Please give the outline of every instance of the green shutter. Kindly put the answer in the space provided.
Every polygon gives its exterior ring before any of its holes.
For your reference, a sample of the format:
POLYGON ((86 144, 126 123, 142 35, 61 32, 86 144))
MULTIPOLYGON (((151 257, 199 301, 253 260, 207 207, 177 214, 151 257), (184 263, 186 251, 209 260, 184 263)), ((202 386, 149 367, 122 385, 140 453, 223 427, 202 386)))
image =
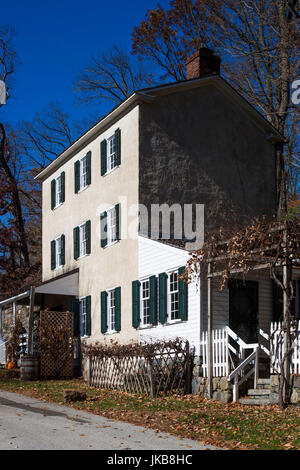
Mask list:
POLYGON ((65 235, 63 235, 65 234, 61 235, 61 261, 62 265, 65 265, 65 235))
POLYGON ((56 267, 56 243, 54 239, 52 242, 51 240, 51 270, 54 270, 56 267))
POLYGON ((100 236, 101 246, 102 248, 106 247, 107 243, 107 212, 103 212, 100 216, 100 236))
POLYGON ((140 283, 138 280, 132 282, 132 325, 134 328, 138 328, 140 324, 140 283))
POLYGON ((75 177, 74 183, 75 193, 79 193, 78 192, 80 188, 80 162, 79 160, 74 163, 74 179, 75 177))
MULTIPOLYGON (((179 296, 179 318, 182 320, 186 321, 188 318, 188 284, 183 280, 178 280, 179 296)), ((183 275, 185 271, 185 267, 181 267, 178 271, 178 275, 181 276, 183 275)))
POLYGON ((118 333, 121 329, 121 287, 117 287, 115 290, 115 328, 118 333))
POLYGON ((120 240, 120 220, 121 216, 120 205, 119 203, 115 205, 116 223, 116 240, 120 240))
POLYGON ((73 234, 74 250, 74 258, 76 261, 79 257, 79 227, 75 227, 73 230, 73 234))
POLYGON ((166 323, 167 319, 167 281, 168 277, 166 273, 162 273, 160 274, 159 275, 159 322, 163 324, 166 323))
POLYGON ((104 291, 102 292, 101 293, 101 333, 104 334, 107 332, 107 293, 108 292, 104 291))
POLYGON ((89 254, 91 253, 91 222, 92 221, 88 220, 85 225, 86 229, 86 253, 89 254))
POLYGON ((61 201, 60 201, 61 203, 65 202, 65 172, 62 172, 61 175, 61 201))
POLYGON ((51 209, 53 210, 55 208, 56 204, 56 181, 54 178, 51 182, 51 209))
POLYGON ((150 288, 150 323, 153 325, 157 325, 157 277, 155 276, 151 276, 149 280, 150 288))
POLYGON ((116 155, 116 166, 120 165, 121 163, 121 132, 119 128, 115 131, 115 137, 116 155))
POLYGON ((105 140, 103 140, 100 145, 101 157, 101 174, 102 176, 106 174, 107 170, 107 141, 105 140))
POLYGON ((87 158, 87 185, 90 185, 91 183, 91 151, 89 151, 86 156, 87 158))
POLYGON ((73 311, 73 333, 74 337, 79 337, 80 335, 80 320, 79 315, 80 317, 79 310, 79 300, 77 299, 72 299, 71 301, 71 305, 70 309, 72 313, 73 311))
POLYGON ((91 296, 87 296, 86 299, 86 334, 87 336, 91 336, 91 296))

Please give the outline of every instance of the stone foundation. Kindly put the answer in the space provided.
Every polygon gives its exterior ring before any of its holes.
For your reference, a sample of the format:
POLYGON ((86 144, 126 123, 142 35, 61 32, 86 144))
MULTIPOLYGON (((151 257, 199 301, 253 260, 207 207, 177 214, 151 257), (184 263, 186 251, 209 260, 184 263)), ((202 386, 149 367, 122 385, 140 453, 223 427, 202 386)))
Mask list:
MULTIPOLYGON (((201 363, 201 358, 197 357, 194 360, 194 364, 192 372, 192 394, 199 394, 207 398, 208 396, 208 379, 202 376, 203 374, 201 363)), ((213 396, 213 400, 219 401, 223 403, 228 403, 232 401, 232 383, 228 382, 227 377, 216 377, 212 379, 213 396)))
MULTIPOLYGON (((292 389, 291 394, 291 404, 300 405, 300 375, 292 375, 291 378, 291 385, 292 389)), ((277 404, 279 400, 279 394, 280 376, 278 375, 272 375, 270 379, 270 402, 273 404, 277 404)))

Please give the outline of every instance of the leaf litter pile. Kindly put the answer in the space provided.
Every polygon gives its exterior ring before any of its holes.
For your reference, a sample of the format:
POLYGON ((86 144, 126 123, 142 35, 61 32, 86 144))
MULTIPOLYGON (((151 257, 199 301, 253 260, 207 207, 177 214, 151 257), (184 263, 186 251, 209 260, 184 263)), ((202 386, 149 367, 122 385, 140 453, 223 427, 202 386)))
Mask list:
POLYGON ((167 432, 175 435, 180 438, 188 438, 201 441, 200 442, 230 449, 291 450, 300 450, 300 407, 291 406, 283 411, 276 406, 268 406, 254 407, 233 403, 225 405, 195 395, 181 396, 176 395, 154 398, 116 391, 96 389, 88 386, 83 380, 75 379, 68 381, 54 381, 22 382, 18 379, 0 380, 0 389, 21 393, 50 402, 65 404, 63 400, 63 389, 81 390, 87 392, 87 399, 82 402, 76 402, 69 406, 87 411, 113 419, 128 422, 150 428, 160 432, 167 432))

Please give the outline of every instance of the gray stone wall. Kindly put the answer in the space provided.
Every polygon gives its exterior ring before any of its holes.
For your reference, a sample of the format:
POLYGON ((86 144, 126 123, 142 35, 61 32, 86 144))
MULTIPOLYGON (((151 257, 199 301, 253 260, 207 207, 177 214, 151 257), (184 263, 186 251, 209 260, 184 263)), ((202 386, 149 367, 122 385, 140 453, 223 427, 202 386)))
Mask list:
MULTIPOLYGON (((294 404, 300 405, 300 375, 295 375, 291 376, 291 403, 294 404)), ((276 375, 272 375, 271 378, 270 385, 271 383, 270 396, 270 401, 273 405, 274 404, 278 403, 279 399, 279 394, 280 376, 276 375)))
MULTIPOLYGON (((192 394, 199 394, 207 398, 208 396, 208 379, 202 376, 201 357, 195 357, 194 359, 192 373, 192 394)), ((228 382, 227 377, 215 377, 212 382, 213 392, 213 400, 219 401, 222 403, 228 403, 232 401, 232 383, 228 382)))
POLYGON ((276 198, 275 189, 275 148, 267 139, 266 131, 261 129, 254 120, 246 111, 235 104, 215 87, 211 85, 196 89, 157 98, 152 104, 141 104, 139 122, 140 133, 139 201, 149 207, 151 203, 158 204, 166 203, 170 205, 175 203, 188 204, 205 204, 206 230, 229 221, 230 217, 234 218, 234 212, 251 216, 274 211, 276 198))

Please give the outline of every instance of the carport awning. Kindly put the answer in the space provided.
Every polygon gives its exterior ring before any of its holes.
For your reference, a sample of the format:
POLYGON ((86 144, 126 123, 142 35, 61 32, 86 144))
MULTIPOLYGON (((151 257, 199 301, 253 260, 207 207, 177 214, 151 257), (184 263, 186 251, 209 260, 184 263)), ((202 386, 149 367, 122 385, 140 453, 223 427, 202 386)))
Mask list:
MULTIPOLYGON (((38 294, 62 295, 73 296, 79 296, 79 290, 78 286, 79 282, 79 273, 77 269, 75 272, 64 274, 52 280, 44 282, 36 287, 35 288, 35 293, 38 294)), ((0 301, 0 308, 17 302, 25 298, 30 296, 30 290, 27 290, 22 293, 0 301)))
POLYGON ((48 294, 65 295, 74 296, 78 296, 79 292, 78 286, 79 274, 80 273, 76 272, 68 275, 64 275, 56 279, 49 281, 45 282, 39 286, 35 288, 35 293, 48 294))

